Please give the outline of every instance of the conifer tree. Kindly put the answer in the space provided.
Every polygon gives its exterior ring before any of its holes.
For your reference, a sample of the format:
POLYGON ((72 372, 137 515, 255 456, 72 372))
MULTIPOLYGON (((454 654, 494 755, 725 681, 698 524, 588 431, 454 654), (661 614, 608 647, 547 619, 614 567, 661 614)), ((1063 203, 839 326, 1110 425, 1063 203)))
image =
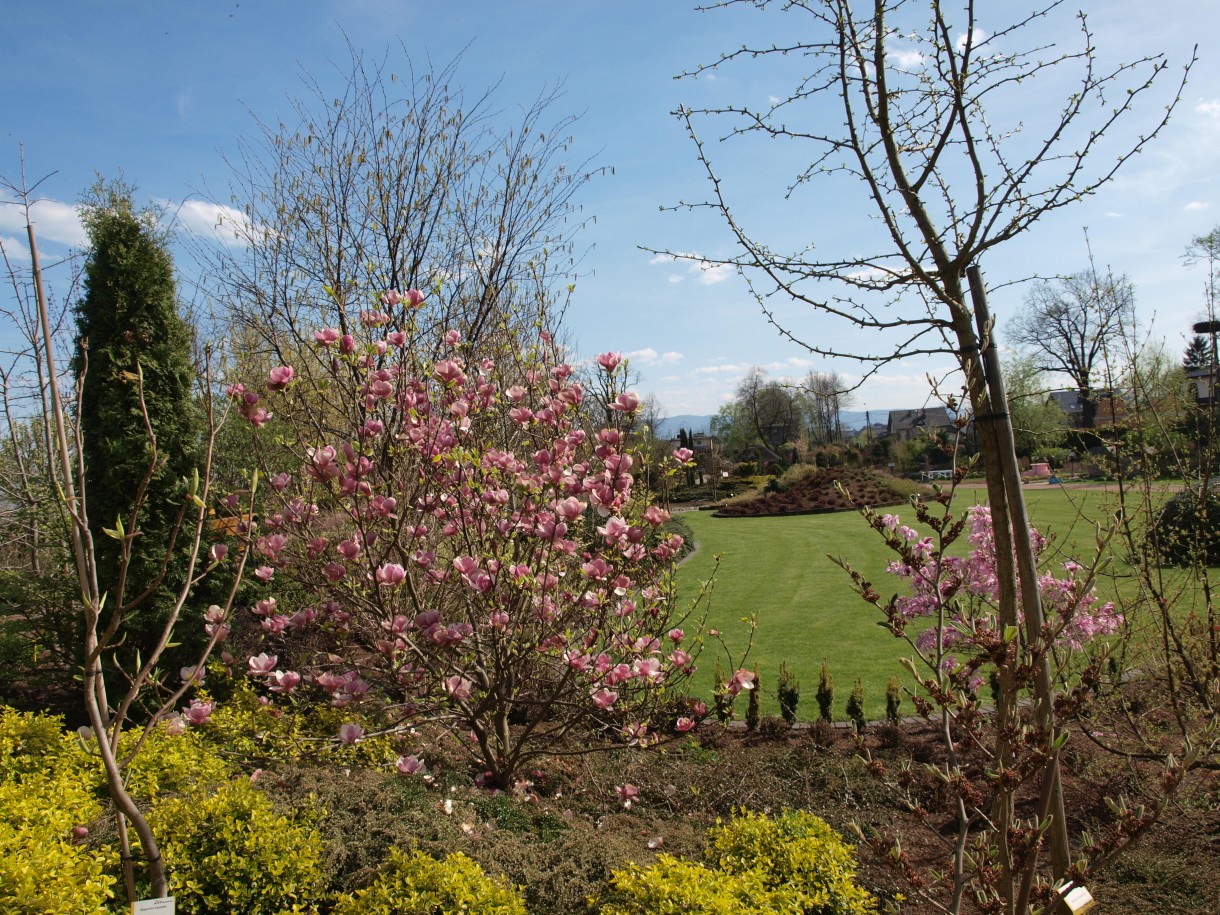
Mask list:
POLYGON ((84 275, 84 295, 75 308, 77 331, 72 370, 81 383, 80 418, 89 522, 96 549, 99 586, 106 592, 109 606, 129 604, 151 587, 154 591, 124 620, 129 634, 123 653, 129 658, 154 637, 169 607, 168 590, 156 586, 168 553, 165 581, 178 581, 174 574, 186 543, 183 537, 171 548, 184 494, 183 481, 199 466, 202 437, 202 417, 193 397, 192 331, 180 314, 167 235, 159 228, 155 212, 135 210, 132 188, 121 181, 98 181, 85 200, 82 217, 91 243, 84 275), (125 531, 138 531, 124 577, 120 542, 104 532, 120 519, 125 531), (144 413, 156 438, 158 460, 146 483, 137 518, 131 517, 153 453, 144 413))

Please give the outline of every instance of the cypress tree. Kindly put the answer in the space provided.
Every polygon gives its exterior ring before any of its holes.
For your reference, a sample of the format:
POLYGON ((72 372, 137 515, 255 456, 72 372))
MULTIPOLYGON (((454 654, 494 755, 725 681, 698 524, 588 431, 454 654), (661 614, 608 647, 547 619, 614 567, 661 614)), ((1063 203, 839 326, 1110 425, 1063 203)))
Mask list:
MULTIPOLYGON (((134 528, 140 534, 134 541, 123 598, 128 603, 156 581, 184 498, 184 479, 200 466, 203 418, 193 397, 192 329, 180 315, 168 239, 152 211, 134 209, 132 188, 122 182, 98 181, 85 201, 82 217, 91 243, 84 271, 84 295, 75 308, 77 328, 73 371, 81 381, 80 420, 87 506, 97 559, 99 583, 111 608, 116 600, 122 554, 119 542, 103 533, 120 519, 129 532, 137 489, 148 469, 152 453, 141 407, 137 372, 143 375, 143 397, 157 442, 158 459, 134 528)), ((122 659, 128 664, 137 650, 155 644, 182 576, 187 537, 177 538, 162 585, 124 621, 127 636, 122 659)))

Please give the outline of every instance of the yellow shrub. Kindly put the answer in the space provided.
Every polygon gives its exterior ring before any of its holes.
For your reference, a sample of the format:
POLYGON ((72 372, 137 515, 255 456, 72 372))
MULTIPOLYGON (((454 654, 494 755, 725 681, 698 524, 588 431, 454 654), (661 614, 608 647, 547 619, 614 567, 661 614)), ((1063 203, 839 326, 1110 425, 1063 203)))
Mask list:
POLYGON ((506 882, 489 877, 476 863, 459 852, 439 861, 420 852, 406 853, 393 848, 389 860, 369 887, 341 899, 334 910, 334 915, 431 915, 436 912, 476 915, 525 915, 526 911, 520 895, 506 882))
POLYGON ((149 821, 160 845, 178 912, 212 915, 270 915, 312 903, 323 889, 324 879, 321 863, 323 847, 321 837, 310 822, 295 822, 277 813, 269 799, 247 780, 228 784, 212 794, 199 793, 160 801, 150 810, 149 821))
POLYGON ((855 862, 853 850, 819 817, 800 811, 786 811, 775 818, 743 811, 737 818, 710 831, 711 844, 706 853, 708 865, 682 861, 664 854, 646 869, 636 865, 612 874, 612 890, 601 910, 604 915, 651 915, 655 913, 685 913, 689 915, 718 915, 731 912, 778 913, 798 912, 807 915, 866 915, 876 911, 872 896, 854 884, 855 862))
POLYGON ((112 896, 113 877, 106 872, 118 864, 111 848, 72 844, 72 829, 99 816, 101 808, 88 775, 91 764, 74 737, 65 733, 59 718, 21 713, 0 707, 0 912, 22 915, 51 912, 98 913, 112 896))

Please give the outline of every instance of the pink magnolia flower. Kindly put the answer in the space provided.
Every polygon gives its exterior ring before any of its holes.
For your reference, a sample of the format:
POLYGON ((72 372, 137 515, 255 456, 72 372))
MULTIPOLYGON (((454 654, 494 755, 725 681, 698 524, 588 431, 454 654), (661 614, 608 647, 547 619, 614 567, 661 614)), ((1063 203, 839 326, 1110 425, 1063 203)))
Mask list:
POLYGON ((291 693, 300 683, 302 678, 299 673, 292 671, 275 671, 269 676, 270 689, 274 692, 286 694, 291 693))
POLYGON ((257 675, 265 675, 270 673, 275 667, 278 661, 278 657, 274 654, 270 655, 264 652, 256 656, 249 658, 248 664, 252 674, 257 675))
POLYGON ((228 546, 222 543, 217 543, 212 546, 209 552, 212 562, 222 562, 225 558, 229 550, 228 546))
POLYGON ((670 519, 670 513, 664 509, 656 505, 650 505, 643 514, 643 520, 654 526, 660 526, 670 519))
POLYGON ((605 688, 601 688, 592 692, 591 697, 595 706, 600 709, 606 709, 613 705, 619 697, 617 692, 605 688))
POLYGON ((285 472, 280 472, 270 477, 269 482, 273 489, 279 492, 286 490, 291 483, 292 479, 291 475, 285 472))
POLYGON ((193 665, 180 668, 180 678, 185 683, 203 684, 206 676, 206 670, 201 666, 193 665))
POLYGON ((381 295, 380 300, 382 304, 389 306, 398 306, 403 300, 403 295, 396 289, 388 289, 381 295))
POLYGON ((668 637, 676 644, 680 643, 683 639, 685 634, 681 628, 674 628, 668 631, 668 637))
POLYGON ((425 765, 421 759, 415 755, 398 757, 396 764, 397 770, 403 774, 412 775, 422 773, 426 773, 426 769, 425 765))
POLYGON ((622 362, 622 354, 617 352, 607 352, 597 356, 596 361, 601 368, 608 373, 612 373, 622 362))
POLYGON ((348 745, 354 744, 361 739, 364 733, 364 729, 361 725, 354 723, 346 723, 339 728, 338 737, 341 743, 348 745))
POLYGON ((444 339, 447 345, 453 346, 457 344, 461 341, 461 332, 455 329, 451 329, 446 332, 444 339))
POLYGON ((213 713, 215 706, 215 702, 196 699, 191 702, 190 706, 183 709, 182 714, 183 718, 192 725, 201 725, 207 721, 213 713))
POLYGON ((332 328, 325 328, 315 332, 314 337, 315 341, 322 346, 329 347, 339 340, 340 336, 340 332, 336 329, 332 328))
POLYGON ((275 573, 275 569, 271 566, 263 565, 257 568, 254 573, 257 578, 264 582, 270 581, 273 577, 275 573))
POLYGON ((615 791, 624 808, 629 809, 638 800, 640 792, 637 786, 626 782, 625 784, 616 786, 615 791))
POLYGON ((421 307, 424 300, 424 295, 420 290, 412 288, 407 291, 405 295, 405 299, 412 308, 417 308, 421 307))
POLYGON ((293 368, 289 366, 280 366, 270 370, 267 386, 268 390, 275 391, 281 390, 287 387, 294 379, 295 372, 293 368))
POLYGON ((453 360, 443 360, 435 364, 434 371, 435 376, 441 381, 447 384, 461 385, 465 382, 466 377, 459 363, 453 360))
POLYGON ((690 449, 684 448, 678 448, 673 453, 673 457, 681 464, 687 464, 693 457, 694 453, 690 449))
POLYGON ((453 675, 445 679, 444 683, 446 692, 455 699, 460 699, 469 698, 473 688, 473 684, 470 680, 463 678, 459 675, 453 675))
POLYGON ((685 733, 690 731, 696 727, 696 722, 692 719, 688 717, 681 717, 677 719, 675 727, 678 733, 685 733))
POLYGON ((610 409, 618 412, 629 413, 634 413, 640 407, 640 398, 633 392, 627 392, 618 396, 615 401, 609 405, 610 409))
POLYGON ((748 691, 754 688, 755 673, 744 669, 740 669, 735 672, 727 685, 728 692, 731 696, 735 696, 743 691, 748 691))
POLYGON ((254 407, 244 411, 244 416, 254 427, 258 428, 266 424, 274 415, 263 407, 254 407))
POLYGON ((378 568, 376 572, 376 579, 378 583, 393 587, 400 585, 405 579, 406 575, 404 567, 397 563, 387 563, 378 568))

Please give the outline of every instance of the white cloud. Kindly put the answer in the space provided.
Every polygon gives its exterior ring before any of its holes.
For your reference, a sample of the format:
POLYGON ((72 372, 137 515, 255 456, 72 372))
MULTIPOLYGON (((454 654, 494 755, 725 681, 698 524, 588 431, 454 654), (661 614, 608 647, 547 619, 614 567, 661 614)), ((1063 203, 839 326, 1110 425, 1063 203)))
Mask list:
POLYGON ((675 365, 682 360, 682 354, 670 349, 669 353, 659 353, 649 345, 647 348, 634 350, 625 354, 631 361, 637 364, 662 366, 663 365, 675 365))
POLYGON ((1195 112, 1213 117, 1220 117, 1220 99, 1211 99, 1213 100, 1200 101, 1195 107, 1195 112))
POLYGON ((176 211, 176 220, 189 231, 196 234, 211 235, 226 245, 241 246, 254 236, 255 228, 246 215, 234 207, 192 199, 183 203, 176 211))
MULTIPOLYGON (((654 255, 649 261, 652 266, 680 262, 686 263, 686 275, 694 275, 699 285, 715 285, 728 279, 735 273, 735 267, 731 264, 709 260, 697 254, 689 252, 673 252, 654 255)), ((671 273, 666 276, 670 283, 679 283, 684 279, 684 275, 671 273)))
MULTIPOLYGON (((41 199, 31 204, 30 219, 39 242, 55 242, 71 246, 82 247, 87 243, 87 234, 81 221, 77 207, 63 202, 50 199, 41 199)), ((24 210, 10 193, 0 193, 0 231, 24 238, 26 230, 26 219, 24 210)))
POLYGON ((1200 201, 1192 201, 1185 205, 1184 209, 1188 211, 1198 211, 1206 209, 1210 206, 1208 203, 1200 201))
POLYGON ((1124 214, 1120 212, 1114 211, 1108 211, 1104 214, 1109 218, 1113 218, 1116 219, 1123 218, 1124 214))
POLYGON ((926 58, 922 53, 916 50, 895 50, 887 53, 887 57, 892 64, 897 68, 901 70, 914 70, 920 68, 924 63, 926 58))
MULTIPOLYGON (((972 51, 982 45, 988 39, 989 34, 982 29, 975 27, 971 33, 971 39, 972 51)), ((955 47, 958 52, 964 51, 966 45, 967 37, 966 33, 962 33, 957 38, 955 42, 955 47)))
POLYGON ((875 267, 869 267, 864 269, 850 272, 844 275, 846 278, 861 281, 877 281, 893 275, 888 272, 875 267))
POLYGON ((698 271, 698 282, 702 285, 714 285, 729 279, 734 273, 735 268, 730 264, 710 262, 705 260, 692 267, 691 272, 698 271))
POLYGON ((28 241, 24 239, 6 235, 0 235, 0 246, 2 246, 6 257, 13 262, 28 262, 30 258, 28 247, 28 241))
POLYGON ((768 95, 768 103, 773 107, 780 104, 781 100, 778 96, 772 95, 768 95))
POLYGON ((743 374, 751 367, 743 364, 730 364, 697 367, 693 370, 691 374, 700 375, 743 374))

